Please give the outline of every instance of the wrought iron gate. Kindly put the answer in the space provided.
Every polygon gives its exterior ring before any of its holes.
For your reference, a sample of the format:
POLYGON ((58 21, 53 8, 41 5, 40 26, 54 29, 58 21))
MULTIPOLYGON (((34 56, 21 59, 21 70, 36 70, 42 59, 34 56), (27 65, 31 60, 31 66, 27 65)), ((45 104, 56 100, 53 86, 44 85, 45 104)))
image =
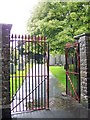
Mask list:
POLYGON ((67 42, 65 50, 66 58, 66 94, 74 98, 80 102, 80 62, 79 47, 79 43, 77 42, 72 44, 68 43, 67 42))
POLYGON ((38 36, 39 37, 33 36, 23 36, 11 35, 10 46, 10 88, 11 106, 11 111, 12 113, 19 112, 35 110, 44 109, 48 109, 49 107, 49 45, 47 41, 46 43, 46 37, 42 37, 38 36))

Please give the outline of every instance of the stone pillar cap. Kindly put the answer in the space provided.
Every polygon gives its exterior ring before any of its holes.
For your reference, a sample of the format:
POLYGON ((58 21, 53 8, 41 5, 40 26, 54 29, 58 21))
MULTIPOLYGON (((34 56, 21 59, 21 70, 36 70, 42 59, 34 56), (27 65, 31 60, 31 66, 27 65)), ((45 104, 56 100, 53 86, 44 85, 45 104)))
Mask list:
POLYGON ((12 24, 8 24, 0 23, 0 26, 3 26, 11 29, 12 28, 12 24))
POLYGON ((84 33, 76 36, 74 36, 74 39, 78 39, 83 36, 90 36, 90 33, 84 33))

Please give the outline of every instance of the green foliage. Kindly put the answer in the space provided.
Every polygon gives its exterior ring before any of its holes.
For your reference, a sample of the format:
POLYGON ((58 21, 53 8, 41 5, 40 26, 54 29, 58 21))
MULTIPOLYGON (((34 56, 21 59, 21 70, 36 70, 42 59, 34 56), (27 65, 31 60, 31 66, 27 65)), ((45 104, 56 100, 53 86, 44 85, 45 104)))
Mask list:
POLYGON ((35 10, 33 12, 32 16, 28 19, 27 26, 27 30, 29 34, 34 35, 32 34, 39 35, 43 35, 47 36, 47 40, 49 41, 50 45, 50 52, 53 53, 64 53, 64 47, 67 41, 68 42, 72 42, 74 41, 73 37, 79 34, 87 32, 90 32, 90 2, 43 2, 39 3, 35 10))

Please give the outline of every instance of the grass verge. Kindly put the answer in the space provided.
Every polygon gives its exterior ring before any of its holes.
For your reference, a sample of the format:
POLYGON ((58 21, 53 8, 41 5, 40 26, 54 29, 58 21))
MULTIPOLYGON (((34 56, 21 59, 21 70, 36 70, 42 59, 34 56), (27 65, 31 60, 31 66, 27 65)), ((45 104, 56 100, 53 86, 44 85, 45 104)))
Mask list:
POLYGON ((16 94, 17 91, 21 86, 23 82, 23 79, 24 81, 27 74, 29 71, 29 67, 30 67, 32 66, 27 63, 24 70, 20 70, 19 72, 18 68, 17 70, 18 66, 16 66, 16 74, 10 74, 10 96, 12 100, 12 96, 16 94))
POLYGON ((49 68, 51 72, 58 80, 63 89, 65 90, 66 86, 66 72, 64 68, 64 66, 49 66, 49 68))

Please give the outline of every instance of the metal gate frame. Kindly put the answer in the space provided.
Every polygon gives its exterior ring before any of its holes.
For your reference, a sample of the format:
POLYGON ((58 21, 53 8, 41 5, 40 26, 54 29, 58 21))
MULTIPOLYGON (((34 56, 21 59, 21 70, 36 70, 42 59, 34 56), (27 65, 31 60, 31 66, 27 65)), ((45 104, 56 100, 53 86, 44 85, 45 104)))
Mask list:
POLYGON ((39 36, 35 36, 25 35, 26 36, 14 35, 12 33, 10 43, 10 55, 11 63, 12 63, 10 67, 11 71, 10 71, 12 75, 10 75, 10 86, 11 92, 10 90, 11 96, 11 113, 23 112, 36 110, 49 109, 49 44, 46 40, 46 37, 39 36), (17 71, 17 65, 19 67, 18 74, 17 71), (20 67, 20 62, 22 62, 22 64, 20 67), (21 55, 21 59, 19 59, 20 57, 21 55), (22 82, 21 84, 21 80, 22 78, 22 82), (32 70, 31 68, 32 66, 32 70), (24 69, 26 70, 23 70, 24 69))
POLYGON ((71 43, 67 43, 65 47, 65 51, 66 65, 66 94, 70 96, 79 102, 80 102, 80 55, 79 44, 80 43, 76 42, 72 44, 71 43), (71 62, 70 60, 71 57, 71 62))

